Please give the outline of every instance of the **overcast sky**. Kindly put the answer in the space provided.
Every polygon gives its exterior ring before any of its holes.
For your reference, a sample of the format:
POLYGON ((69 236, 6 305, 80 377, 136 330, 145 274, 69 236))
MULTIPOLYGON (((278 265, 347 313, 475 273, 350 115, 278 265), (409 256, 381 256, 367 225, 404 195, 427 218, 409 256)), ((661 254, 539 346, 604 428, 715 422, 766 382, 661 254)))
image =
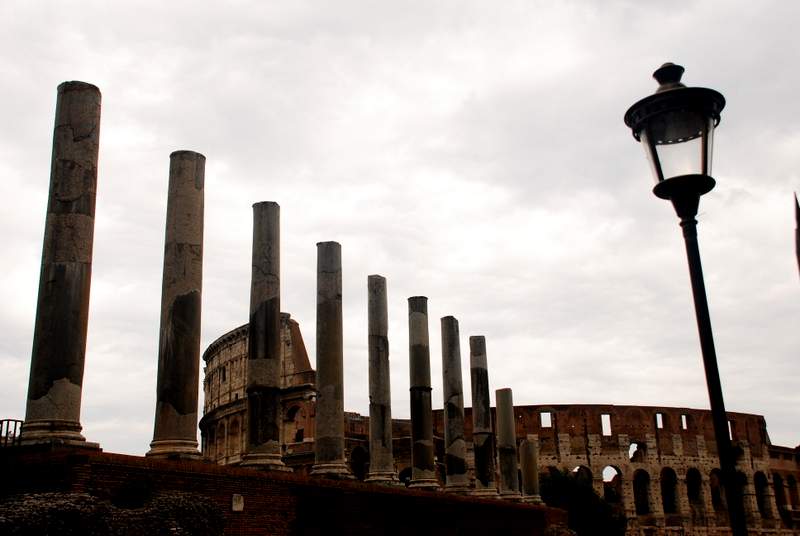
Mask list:
POLYGON ((202 347, 248 320, 252 203, 269 199, 282 205, 282 308, 298 321, 314 363, 316 242, 334 240, 343 244, 346 409, 368 414, 366 284, 369 273, 388 279, 393 415, 409 417, 407 297, 429 296, 434 407, 442 407, 439 317, 453 315, 460 320, 465 397, 469 402, 468 335, 486 335, 491 389, 512 387, 516 404, 587 403, 708 407, 683 241, 673 207, 651 195, 652 179, 642 149, 621 120, 628 107, 657 88, 650 73, 667 60, 686 66, 685 83, 717 88, 728 99, 715 140, 715 189, 701 200, 700 243, 727 410, 765 415, 773 444, 798 445, 799 280, 794 248, 793 191, 800 189, 800 107, 797 100, 800 3, 783 1, 735 2, 429 2, 134 2, 47 2, 6 0, 0 4, 0 186, 3 276, 0 280, 0 418, 24 418, 49 175, 56 86, 67 79, 95 83, 103 95, 92 287, 82 415, 85 436, 109 451, 143 454, 152 438, 169 153, 181 148, 206 155, 202 347))

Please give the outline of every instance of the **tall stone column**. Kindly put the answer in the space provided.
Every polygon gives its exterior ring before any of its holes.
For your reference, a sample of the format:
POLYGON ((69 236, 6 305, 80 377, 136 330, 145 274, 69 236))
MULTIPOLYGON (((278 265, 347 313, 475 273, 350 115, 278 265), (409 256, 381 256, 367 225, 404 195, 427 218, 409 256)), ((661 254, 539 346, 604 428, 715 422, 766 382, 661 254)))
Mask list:
POLYGON ((156 405, 154 434, 147 456, 187 458, 200 458, 197 441, 198 397, 200 346, 204 204, 204 180, 205 156, 191 151, 175 151, 170 156, 170 161, 163 273, 156 405))
POLYGON ((46 218, 25 421, 21 430, 21 443, 66 443, 98 448, 96 443, 87 443, 81 434, 80 413, 88 320, 98 160, 101 96, 99 89, 88 83, 73 81, 58 85, 48 203, 46 218))
POLYGON ((487 360, 485 340, 484 336, 473 336, 469 338, 470 348, 470 361, 473 431, 473 446, 475 465, 475 485, 474 494, 493 496, 497 495, 495 480, 494 445, 494 435, 492 431, 489 389, 487 360))
POLYGON ((393 455, 389 358, 387 290, 385 278, 379 275, 369 275, 368 280, 368 360, 370 411, 370 469, 366 481, 371 482, 393 484, 398 483, 393 455))
POLYGON ((461 361, 458 320, 451 316, 441 318, 441 329, 444 409, 446 484, 445 491, 457 493, 463 493, 469 491, 469 481, 467 472, 466 451, 466 444, 464 438, 464 415, 461 361))
POLYGON ((434 452, 430 362, 427 297, 417 296, 408 298, 409 325, 410 406, 412 443, 412 475, 409 488, 434 489, 439 488, 436 472, 434 452))
POLYGON ((317 275, 317 300, 316 349, 317 381, 315 452, 315 463, 310 474, 337 478, 353 478, 345 460, 343 389, 343 346, 341 245, 335 242, 321 242, 317 244, 318 250, 317 275))
POLYGON ((520 446, 520 467, 522 475, 522 489, 523 501, 535 504, 542 504, 543 502, 540 494, 538 460, 538 453, 539 449, 538 440, 530 436, 525 440, 523 440, 520 446))
POLYGON ((500 473, 500 480, 499 493, 502 498, 513 499, 520 499, 518 472, 516 434, 512 390, 508 388, 496 390, 497 445, 500 473))
POLYGON ((267 470, 290 470, 282 461, 280 430, 281 416, 281 382, 282 378, 281 353, 280 272, 280 206, 274 202, 261 202, 253 205, 253 237, 246 394, 247 398, 248 432, 246 452, 242 460, 243 466, 253 466, 267 470))

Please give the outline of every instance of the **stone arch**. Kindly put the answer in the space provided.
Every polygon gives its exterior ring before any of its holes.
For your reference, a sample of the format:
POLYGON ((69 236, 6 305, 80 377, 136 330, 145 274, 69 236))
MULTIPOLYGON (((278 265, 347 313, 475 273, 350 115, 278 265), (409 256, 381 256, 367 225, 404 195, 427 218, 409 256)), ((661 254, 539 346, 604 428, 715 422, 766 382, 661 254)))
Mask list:
POLYGON ((634 472, 633 479, 634 503, 637 516, 651 513, 650 504, 650 477, 646 470, 639 469, 634 472))
POLYGON ((239 419, 237 418, 233 418, 229 427, 228 440, 228 456, 237 456, 241 454, 241 433, 239 419))
POLYGON ((766 476, 763 472, 759 471, 754 474, 753 479, 758 510, 762 518, 767 519, 773 518, 772 512, 769 504, 768 491, 769 484, 766 476))
POLYGON ((355 446, 350 453, 350 468, 356 479, 363 481, 366 477, 369 464, 369 455, 364 447, 360 446, 355 446))
POLYGON ((225 422, 222 421, 217 424, 215 460, 219 460, 224 458, 226 454, 227 446, 227 431, 226 427, 225 422))
POLYGON ((718 469, 714 469, 710 472, 709 479, 709 484, 713 508, 717 512, 728 510, 725 497, 721 482, 721 471, 718 469))
POLYGON ((587 467, 583 465, 575 466, 571 471, 571 475, 579 482, 591 486, 593 481, 593 475, 591 470, 587 467))
POLYGON ((660 483, 662 499, 662 506, 665 514, 674 514, 679 513, 677 491, 677 476, 674 470, 669 467, 664 467, 661 472, 660 479, 660 483))
POLYGON ((609 503, 614 504, 623 502, 622 471, 616 466, 609 465, 603 468, 603 480, 604 500, 609 503))
POLYGON ((701 519, 705 509, 704 499, 703 495, 702 476, 699 470, 695 468, 688 468, 686 475, 686 490, 688 502, 690 507, 693 521, 701 519))
POLYGON ((785 486, 783 478, 780 474, 773 473, 772 477, 773 481, 774 494, 776 507, 777 507, 779 516, 783 515, 788 505, 785 490, 785 486))
POLYGON ((637 463, 642 463, 646 461, 647 453, 647 444, 643 441, 633 440, 630 444, 628 453, 630 461, 637 463))

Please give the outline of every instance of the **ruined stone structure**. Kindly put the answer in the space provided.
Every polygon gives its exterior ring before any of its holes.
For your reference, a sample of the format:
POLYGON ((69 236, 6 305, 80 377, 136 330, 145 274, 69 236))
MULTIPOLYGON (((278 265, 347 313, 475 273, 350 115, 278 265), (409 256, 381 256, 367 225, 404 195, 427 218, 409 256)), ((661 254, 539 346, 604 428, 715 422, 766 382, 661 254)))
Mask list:
MULTIPOLYGON (((539 475, 555 470, 567 472, 591 485, 599 495, 627 516, 629 535, 660 534, 727 535, 725 498, 719 483, 719 467, 710 412, 698 409, 601 405, 514 406, 516 445, 538 464, 539 475)), ((800 535, 800 448, 771 446, 763 416, 729 412, 732 439, 739 452, 737 467, 743 482, 747 515, 752 534, 800 535)), ((247 326, 242 326, 218 339, 205 351, 205 414, 200 424, 204 457, 222 464, 238 464, 245 435, 244 374, 247 351, 247 326)), ((282 317, 283 384, 281 429, 285 463, 299 472, 309 472, 314 463, 315 375, 309 363, 298 324, 284 313, 282 317)), ((354 475, 364 481, 369 471, 369 417, 345 412, 346 458, 354 475)), ((401 482, 408 484, 412 471, 411 422, 403 419, 393 419, 393 456, 401 482)), ((440 487, 445 487, 445 428, 443 410, 433 410, 436 474, 440 487)), ((472 409, 465 408, 464 427, 471 488, 475 488, 472 409)), ((517 480, 524 497, 538 495, 538 484, 522 472, 526 464, 521 464, 517 480)), ((492 407, 493 434, 498 432, 496 413, 492 407)))

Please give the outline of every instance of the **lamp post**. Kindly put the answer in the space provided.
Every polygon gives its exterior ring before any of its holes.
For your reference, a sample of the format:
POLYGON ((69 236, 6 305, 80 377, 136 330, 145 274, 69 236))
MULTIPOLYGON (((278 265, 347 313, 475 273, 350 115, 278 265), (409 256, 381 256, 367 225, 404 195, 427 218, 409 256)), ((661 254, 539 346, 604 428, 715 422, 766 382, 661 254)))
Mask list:
POLYGON ((716 185, 711 175, 713 131, 720 121, 720 114, 725 104, 725 98, 716 91, 707 88, 687 87, 679 81, 685 68, 668 62, 652 74, 660 85, 655 93, 636 102, 625 114, 624 121, 632 130, 634 138, 644 145, 656 182, 653 192, 657 197, 671 201, 679 218, 685 242, 704 367, 723 482, 727 497, 732 536, 747 536, 741 489, 737 482, 735 467, 736 462, 729 435, 728 421, 724 405, 697 239, 697 214, 700 196, 710 191, 716 185))

